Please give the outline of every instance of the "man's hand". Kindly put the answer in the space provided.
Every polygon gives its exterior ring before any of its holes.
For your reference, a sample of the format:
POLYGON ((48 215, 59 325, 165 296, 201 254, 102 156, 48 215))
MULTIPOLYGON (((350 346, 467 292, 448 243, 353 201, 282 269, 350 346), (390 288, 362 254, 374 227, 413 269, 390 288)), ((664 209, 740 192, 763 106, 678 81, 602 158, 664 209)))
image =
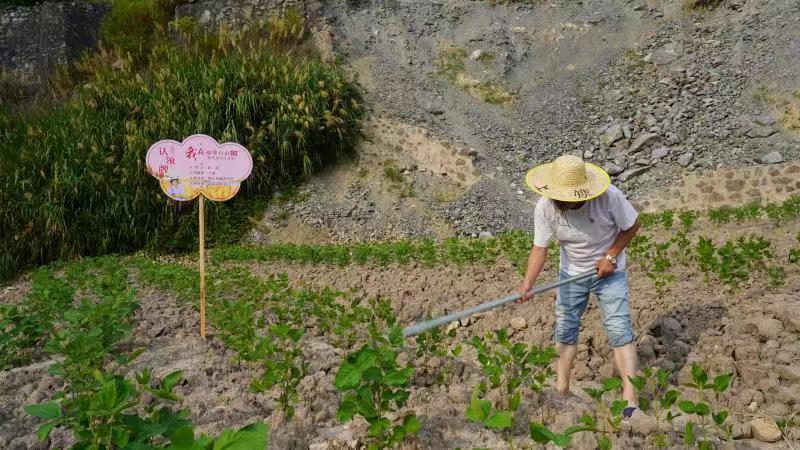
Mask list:
POLYGON ((616 269, 616 267, 611 261, 604 257, 598 261, 595 265, 597 269, 597 277, 601 279, 606 277, 614 273, 616 269))
POLYGON ((531 291, 532 287, 532 283, 528 283, 524 281, 517 287, 517 292, 521 295, 520 299, 515 302, 518 303, 522 303, 527 301, 533 298, 533 293, 529 291, 531 291))

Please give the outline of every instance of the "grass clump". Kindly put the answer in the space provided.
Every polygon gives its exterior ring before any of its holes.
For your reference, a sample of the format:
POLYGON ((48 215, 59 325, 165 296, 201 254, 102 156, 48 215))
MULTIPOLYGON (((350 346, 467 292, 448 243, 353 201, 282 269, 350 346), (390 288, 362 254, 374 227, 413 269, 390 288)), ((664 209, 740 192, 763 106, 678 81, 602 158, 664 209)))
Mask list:
POLYGON ((685 0, 685 4, 688 9, 712 9, 717 7, 722 4, 724 0, 685 0))
POLYGON ((196 228, 193 205, 168 201, 143 166, 144 154, 152 143, 165 138, 182 138, 199 132, 215 136, 219 141, 238 141, 251 151, 255 165, 237 200, 209 206, 210 230, 221 230, 232 239, 247 221, 245 216, 259 206, 248 195, 269 193, 276 184, 291 183, 309 175, 316 168, 353 147, 363 112, 360 91, 340 68, 270 40, 269 26, 251 30, 249 36, 219 36, 213 49, 206 38, 192 37, 179 45, 164 40, 151 49, 146 67, 138 69, 131 56, 123 58, 112 52, 84 57, 76 66, 72 94, 67 102, 21 115, 0 111, 0 225, 7 232, 0 241, 0 280, 9 277, 22 266, 70 257, 134 250, 148 243, 174 251, 194 247, 196 228))
MULTIPOLYGON (((474 78, 466 73, 465 59, 468 55, 466 49, 453 45, 448 44, 440 46, 439 56, 437 63, 439 73, 447 79, 450 83, 474 97, 491 104, 503 104, 509 102, 513 97, 511 93, 499 84, 489 81, 482 81, 474 78)), ((488 64, 494 56, 490 53, 485 53, 487 59, 479 59, 484 66, 488 64)))

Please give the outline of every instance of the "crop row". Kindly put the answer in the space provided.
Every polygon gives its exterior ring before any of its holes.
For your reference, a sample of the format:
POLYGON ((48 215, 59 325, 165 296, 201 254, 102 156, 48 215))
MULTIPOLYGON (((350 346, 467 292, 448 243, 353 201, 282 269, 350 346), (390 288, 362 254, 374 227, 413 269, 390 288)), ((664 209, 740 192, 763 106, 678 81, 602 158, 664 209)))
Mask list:
POLYGON ((138 308, 134 290, 129 287, 128 270, 117 258, 106 257, 44 268, 34 272, 31 292, 23 302, 15 305, 0 305, 0 327, 4 332, 0 341, 0 367, 23 364, 35 357, 49 356, 53 362, 47 372, 62 379, 60 390, 54 393, 50 401, 26 406, 27 413, 45 420, 36 434, 44 441, 55 427, 62 427, 71 431, 75 439, 74 448, 89 449, 152 449, 163 448, 197 450, 217 448, 265 448, 267 441, 267 427, 258 422, 239 430, 226 430, 217 437, 196 436, 187 410, 173 409, 172 404, 180 400, 174 389, 182 379, 182 371, 170 373, 160 380, 154 379, 150 369, 144 369, 131 379, 118 374, 143 351, 124 352, 124 344, 131 334, 134 311, 138 308), (120 368, 114 371, 106 370, 113 363, 120 368))

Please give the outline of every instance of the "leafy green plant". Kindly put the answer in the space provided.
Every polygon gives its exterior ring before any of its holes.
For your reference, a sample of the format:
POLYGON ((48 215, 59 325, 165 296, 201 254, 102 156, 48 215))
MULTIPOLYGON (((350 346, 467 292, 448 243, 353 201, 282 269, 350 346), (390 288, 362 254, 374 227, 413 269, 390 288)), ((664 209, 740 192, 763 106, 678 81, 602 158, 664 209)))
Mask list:
POLYGON ((367 437, 368 449, 381 449, 394 446, 420 430, 420 424, 415 414, 409 413, 392 421, 388 414, 403 408, 409 396, 409 386, 413 368, 410 364, 400 365, 397 360, 403 344, 402 329, 394 326, 386 337, 378 336, 372 346, 364 346, 359 350, 347 355, 337 372, 334 383, 335 388, 343 393, 336 416, 341 422, 349 422, 356 416, 360 416, 370 424, 367 437))
POLYGON ((489 333, 485 337, 473 336, 469 343, 477 351, 477 358, 483 374, 487 377, 488 384, 483 383, 472 393, 476 400, 471 404, 466 416, 474 421, 480 422, 487 426, 506 425, 501 419, 510 418, 513 425, 513 414, 519 407, 523 393, 526 388, 534 392, 540 392, 554 373, 550 364, 557 356, 553 347, 543 349, 537 346, 510 342, 506 330, 499 330, 493 334, 489 333), (487 411, 485 400, 478 400, 479 395, 485 395, 490 389, 499 391, 503 401, 487 411))
POLYGON ((594 418, 586 414, 581 419, 582 424, 569 427, 561 433, 555 433, 541 423, 533 422, 529 423, 529 430, 531 438, 536 442, 544 445, 550 442, 561 448, 568 448, 571 443, 572 436, 579 432, 589 431, 594 432, 595 428, 594 418))
POLYGON ((627 400, 616 399, 612 401, 610 405, 605 402, 604 397, 610 393, 617 394, 621 391, 622 385, 621 379, 617 378, 608 378, 603 380, 602 384, 596 388, 582 388, 592 399, 595 406, 595 417, 591 417, 585 424, 592 427, 599 434, 598 439, 598 446, 603 450, 609 450, 614 446, 610 436, 618 432, 621 428, 623 411, 628 405, 627 400))
POLYGON ((696 443, 699 449, 704 450, 713 449, 709 427, 709 417, 717 428, 723 432, 726 439, 730 441, 732 433, 732 426, 725 424, 730 413, 726 410, 714 411, 708 401, 708 393, 713 393, 716 399, 729 388, 732 374, 722 374, 717 376, 709 382, 709 378, 705 369, 697 363, 693 363, 691 368, 692 382, 686 385, 695 389, 700 395, 701 400, 697 402, 683 400, 678 403, 679 409, 686 414, 696 414, 699 418, 700 423, 696 424, 691 421, 686 424, 684 431, 684 444, 691 445, 696 443))
MULTIPOLYGON (((105 52, 86 56, 75 64, 71 84, 64 82, 70 99, 23 113, 0 117, 0 227, 9 231, 0 241, 0 279, 7 279, 21 267, 80 256, 131 251, 147 245, 163 251, 196 248, 196 211, 192 204, 169 202, 142 166, 145 151, 156 141, 167 136, 178 139, 197 133, 209 134, 221 141, 237 141, 250 150, 255 166, 237 199, 207 206, 211 238, 226 240, 236 239, 260 205, 252 194, 269 194, 274 186, 295 183, 352 148, 358 138, 363 111, 360 91, 341 67, 323 62, 318 58, 282 50, 263 39, 253 39, 243 35, 225 35, 213 49, 194 41, 178 43, 163 39, 152 48, 141 68, 130 60, 105 52)), ((269 32, 256 26, 248 32, 258 36, 269 32)), ((117 27, 127 33, 129 25, 117 27)))
POLYGON ((174 411, 167 405, 180 398, 172 391, 182 378, 182 372, 173 372, 159 381, 152 380, 151 371, 146 370, 136 375, 135 383, 119 376, 107 374, 95 370, 91 376, 92 384, 88 389, 72 394, 61 392, 56 401, 26 406, 26 410, 29 414, 46 420, 37 433, 40 440, 44 440, 55 427, 62 427, 71 431, 76 440, 73 448, 92 450, 120 448, 160 448, 206 450, 225 448, 252 449, 265 449, 267 444, 267 426, 258 422, 236 431, 227 430, 215 439, 203 435, 196 439, 191 423, 188 419, 189 410, 174 411))
POLYGON ((650 368, 645 368, 640 375, 629 378, 636 391, 638 399, 638 408, 651 417, 655 425, 655 431, 650 437, 651 443, 656 446, 663 447, 670 446, 669 437, 662 427, 665 423, 672 428, 672 421, 679 415, 674 415, 671 410, 680 397, 680 393, 672 388, 669 382, 670 372, 660 368, 656 373, 650 368))
POLYGON ((514 423, 514 410, 495 409, 490 400, 482 399, 487 393, 486 384, 482 383, 473 390, 470 403, 467 408, 466 413, 466 417, 468 420, 482 424, 484 427, 492 429, 504 429, 512 427, 514 423))

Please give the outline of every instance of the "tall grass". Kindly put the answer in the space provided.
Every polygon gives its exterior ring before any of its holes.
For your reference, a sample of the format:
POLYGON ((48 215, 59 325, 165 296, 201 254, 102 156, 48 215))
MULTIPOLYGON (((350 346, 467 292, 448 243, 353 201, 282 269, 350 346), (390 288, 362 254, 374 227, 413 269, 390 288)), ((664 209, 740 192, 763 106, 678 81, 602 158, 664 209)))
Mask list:
POLYGON ((77 82, 67 102, 20 117, 0 110, 0 230, 0 280, 8 277, 24 266, 63 258, 135 250, 148 244, 169 249, 192 248, 196 231, 193 203, 181 204, 166 199, 143 165, 145 152, 154 141, 167 138, 179 139, 199 132, 211 135, 222 141, 236 141, 247 147, 254 156, 254 169, 236 200, 210 207, 210 228, 237 234, 236 224, 253 204, 246 199, 270 191, 275 184, 298 180, 350 148, 357 138, 362 109, 360 92, 341 69, 295 50, 295 46, 270 41, 268 25, 251 30, 249 37, 225 35, 214 38, 185 36, 180 45, 162 41, 151 50, 146 68, 139 69, 131 57, 105 52, 82 59, 75 68, 77 82))

